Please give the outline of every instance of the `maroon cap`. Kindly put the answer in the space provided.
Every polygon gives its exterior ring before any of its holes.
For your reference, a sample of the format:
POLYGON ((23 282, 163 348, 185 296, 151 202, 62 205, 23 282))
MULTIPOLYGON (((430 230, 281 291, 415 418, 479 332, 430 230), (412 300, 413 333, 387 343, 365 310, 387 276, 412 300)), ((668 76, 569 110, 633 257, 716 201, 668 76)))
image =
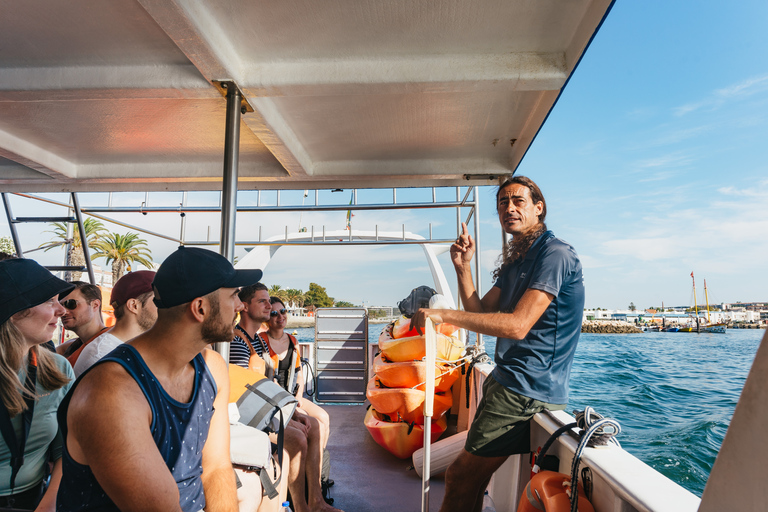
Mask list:
POLYGON ((155 275, 154 271, 141 270, 129 273, 120 278, 112 289, 110 301, 113 307, 125 304, 129 299, 137 297, 145 293, 153 291, 152 285, 155 275))

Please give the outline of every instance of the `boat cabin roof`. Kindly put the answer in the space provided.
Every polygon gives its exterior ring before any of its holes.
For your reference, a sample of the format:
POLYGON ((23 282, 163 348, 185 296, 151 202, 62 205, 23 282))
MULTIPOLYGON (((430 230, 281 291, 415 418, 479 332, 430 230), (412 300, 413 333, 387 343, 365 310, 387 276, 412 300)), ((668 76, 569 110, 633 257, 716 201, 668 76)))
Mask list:
POLYGON ((28 0, 20 2, 3 1, 0 19, 0 186, 3 191, 221 190, 226 102, 216 81, 233 80, 252 109, 240 121, 239 189, 374 188, 378 187, 482 185, 515 171, 609 8, 612 0, 445 0, 345 0, 273 2, 238 0, 74 0, 67 2, 28 0))

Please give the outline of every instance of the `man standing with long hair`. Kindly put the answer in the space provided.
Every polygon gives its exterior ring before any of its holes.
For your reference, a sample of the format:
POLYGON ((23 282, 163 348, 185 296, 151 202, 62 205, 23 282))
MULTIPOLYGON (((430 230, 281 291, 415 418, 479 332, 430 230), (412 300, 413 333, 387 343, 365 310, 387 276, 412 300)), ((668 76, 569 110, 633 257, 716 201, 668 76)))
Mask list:
POLYGON ((446 472, 446 493, 440 511, 480 511, 485 490, 493 473, 512 455, 530 452, 530 419, 543 409, 562 410, 567 405, 570 371, 581 328, 584 294, 582 267, 573 246, 555 237, 545 226, 546 203, 539 187, 527 177, 510 177, 502 183, 497 193, 497 211, 502 228, 512 237, 494 274, 496 283, 481 299, 473 283, 470 264, 475 251, 475 244, 463 223, 462 233, 451 247, 451 258, 458 276, 460 297, 466 311, 422 309, 413 317, 412 325, 422 328, 428 316, 435 323, 445 322, 476 332, 497 337, 495 359, 496 367, 483 384, 483 393, 463 451, 446 472))

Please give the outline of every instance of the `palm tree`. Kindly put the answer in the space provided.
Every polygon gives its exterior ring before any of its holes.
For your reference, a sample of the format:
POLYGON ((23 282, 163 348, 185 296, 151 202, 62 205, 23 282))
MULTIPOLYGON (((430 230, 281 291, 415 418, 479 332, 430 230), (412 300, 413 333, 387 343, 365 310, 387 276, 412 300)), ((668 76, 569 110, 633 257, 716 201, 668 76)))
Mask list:
POLYGON ((286 292, 286 300, 288 300, 293 308, 301 308, 303 305, 303 294, 301 290, 297 289, 287 289, 286 292))
POLYGON ((12 238, 8 237, 0 237, 0 252, 3 252, 9 255, 15 255, 16 249, 12 238))
POLYGON ((124 274, 126 266, 135 262, 140 263, 149 268, 152 266, 152 258, 146 240, 139 238, 138 234, 134 233, 128 233, 124 235, 117 233, 109 233, 98 241, 93 245, 94 253, 91 259, 106 258, 106 264, 112 263, 112 270, 113 284, 124 274))
MULTIPOLYGON (((72 226, 72 236, 68 238, 67 233, 69 224, 61 222, 56 222, 51 224, 53 229, 47 232, 55 234, 52 243, 43 244, 39 247, 45 247, 45 251, 68 244, 70 244, 67 256, 67 264, 73 266, 85 266, 86 262, 83 253, 79 230, 76 226, 72 226)), ((97 242, 108 232, 102 222, 94 218, 88 217, 83 222, 88 247, 92 247, 97 242)), ((72 280, 80 280, 82 272, 74 270, 71 274, 72 280)), ((68 271, 65 275, 65 279, 68 279, 68 271)))
POLYGON ((282 300, 287 300, 286 297, 286 290, 281 287, 281 285, 273 285, 269 288, 269 292, 270 296, 274 296, 279 298, 282 300))

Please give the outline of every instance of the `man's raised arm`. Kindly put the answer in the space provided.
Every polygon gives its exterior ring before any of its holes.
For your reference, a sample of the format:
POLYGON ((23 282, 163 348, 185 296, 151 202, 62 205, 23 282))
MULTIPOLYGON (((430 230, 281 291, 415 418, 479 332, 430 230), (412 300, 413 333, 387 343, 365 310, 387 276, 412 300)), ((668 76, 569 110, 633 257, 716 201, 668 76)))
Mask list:
MULTIPOLYGON (((544 291, 529 288, 523 295, 514 311, 510 313, 497 312, 493 313, 480 313, 464 311, 432 309, 421 309, 413 316, 411 325, 421 332, 427 317, 431 318, 434 323, 448 323, 475 332, 488 335, 512 339, 523 339, 545 311, 553 299, 553 295, 544 291)), ((498 287, 491 290, 496 290, 497 300, 498 302, 498 287)))
POLYGON ((466 223, 462 223, 462 232, 450 249, 451 260, 454 266, 458 279, 459 295, 465 311, 478 313, 494 311, 498 303, 498 295, 494 300, 490 293, 485 295, 481 300, 475 287, 472 276, 471 265, 472 258, 475 253, 475 242, 468 233, 466 223))

